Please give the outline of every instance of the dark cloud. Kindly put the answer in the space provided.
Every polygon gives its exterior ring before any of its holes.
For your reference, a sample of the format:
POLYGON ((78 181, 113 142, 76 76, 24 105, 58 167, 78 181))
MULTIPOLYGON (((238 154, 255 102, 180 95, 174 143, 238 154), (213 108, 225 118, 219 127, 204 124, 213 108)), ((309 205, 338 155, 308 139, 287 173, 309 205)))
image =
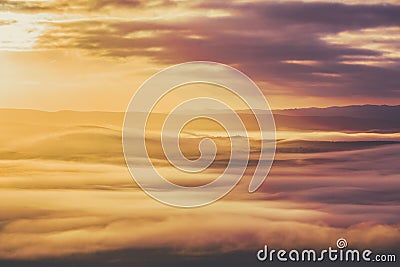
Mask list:
POLYGON ((92 1, 88 1, 93 8, 96 9, 100 9, 107 6, 112 6, 131 7, 136 7, 142 4, 140 0, 121 0, 117 1, 113 0, 97 0, 93 1, 93 0, 92 1))
MULTIPOLYGON (((383 62, 388 59, 383 50, 326 42, 323 37, 337 33, 377 27, 400 26, 400 5, 352 5, 325 3, 289 3, 219 4, 208 3, 199 5, 193 10, 215 10, 230 12, 231 16, 203 17, 196 17, 186 21, 179 21, 158 19, 142 21, 83 21, 51 24, 53 30, 44 35, 39 43, 39 47, 78 48, 110 57, 126 58, 132 56, 146 56, 159 63, 171 64, 194 60, 212 60, 237 65, 252 77, 259 81, 264 81, 287 87, 287 94, 317 96, 328 96, 399 97, 400 79, 400 59, 390 58, 391 64, 371 65, 360 65, 356 61, 366 57, 383 62), (301 60, 313 62, 302 64, 301 60), (147 31, 149 35, 139 35, 147 31)), ((99 6, 115 4, 110 1, 96 1, 99 6)), ((391 41, 388 45, 397 46, 396 41, 391 41)))
POLYGON ((296 2, 289 2, 287 3, 263 3, 247 5, 241 5, 231 6, 235 11, 245 10, 252 13, 256 16, 260 16, 264 18, 262 26, 267 26, 271 24, 278 25, 282 24, 287 25, 299 25, 311 31, 315 30, 320 31, 322 30, 332 32, 337 31, 361 29, 370 27, 399 25, 400 21, 398 14, 400 7, 396 5, 347 5, 339 3, 330 3, 316 2, 312 3, 296 2))

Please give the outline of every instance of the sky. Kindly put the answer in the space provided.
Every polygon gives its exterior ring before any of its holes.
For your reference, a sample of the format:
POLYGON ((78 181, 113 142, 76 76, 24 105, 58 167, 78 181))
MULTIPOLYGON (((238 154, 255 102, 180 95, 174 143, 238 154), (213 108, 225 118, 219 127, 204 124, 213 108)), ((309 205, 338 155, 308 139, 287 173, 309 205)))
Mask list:
POLYGON ((399 104, 399 72, 400 1, 393 1, 231 1, 223 3, 212 1, 190 1, 92 0, 88 1, 76 0, 31 1, 1 0, 0 8, 0 107, 48 110, 87 110, 124 111, 136 89, 150 76, 168 66, 184 62, 198 60, 216 61, 234 66, 252 78, 263 91, 273 109, 316 106, 320 107, 359 104, 399 104))

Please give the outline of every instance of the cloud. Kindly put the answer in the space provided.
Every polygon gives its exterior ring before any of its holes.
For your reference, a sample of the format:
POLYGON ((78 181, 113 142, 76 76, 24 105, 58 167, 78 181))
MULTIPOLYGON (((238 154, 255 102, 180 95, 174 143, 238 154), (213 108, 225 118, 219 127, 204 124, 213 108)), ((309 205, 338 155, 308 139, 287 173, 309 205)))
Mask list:
MULTIPOLYGON (((399 16, 400 5, 366 5, 360 4, 348 5, 340 3, 306 3, 288 2, 248 3, 244 4, 204 2, 190 7, 194 14, 185 12, 185 7, 176 10, 172 8, 170 12, 181 12, 182 16, 174 17, 141 18, 132 20, 126 18, 114 19, 96 19, 61 22, 46 22, 51 29, 42 36, 38 43, 38 49, 81 49, 97 55, 116 58, 147 57, 157 63, 172 64, 194 60, 207 60, 224 62, 243 69, 259 82, 267 82, 285 87, 285 93, 324 97, 344 97, 353 96, 389 98, 399 96, 398 86, 399 58, 392 55, 397 49, 397 41, 384 42, 400 24, 399 16), (377 38, 359 37, 366 33, 376 36, 376 29, 380 29, 381 38, 385 45, 373 45, 377 38), (357 34, 358 39, 346 39, 346 33, 357 34), (212 12, 228 12, 223 16, 212 16, 212 12), (366 45, 360 45, 360 38, 365 41, 366 45), (388 46, 393 52, 388 54, 388 46), (372 61, 380 64, 367 64, 372 61), (359 64, 360 59, 366 64, 359 64), (206 20, 201 12, 205 12, 206 20)), ((273 90, 264 89, 270 94, 274 94, 273 90)))
MULTIPOLYGON (((397 249, 400 238, 399 229, 399 201, 396 189, 399 185, 399 145, 393 144, 361 150, 352 150, 354 144, 346 144, 348 151, 335 152, 330 149, 324 153, 278 153, 270 175, 257 193, 250 194, 246 191, 257 161, 254 154, 245 175, 239 185, 225 198, 211 205, 196 209, 179 209, 166 206, 152 199, 142 192, 132 180, 125 165, 119 161, 122 157, 120 138, 121 117, 119 113, 12 111, 3 109, 1 119, 3 127, 0 137, 2 143, 0 185, 0 259, 28 260, 67 257, 85 254, 89 257, 102 252, 109 253, 118 250, 157 250, 174 255, 206 257, 212 255, 258 250, 266 244, 275 248, 324 248, 335 245, 335 240, 344 236, 353 247, 388 250, 397 249), (10 136, 14 136, 13 142, 8 142, 10 136)), ((226 165, 227 146, 222 145, 222 156, 207 173, 201 173, 203 181, 220 173, 226 165)), ((160 167, 176 179, 186 182, 195 178, 175 174, 165 160, 159 157, 160 167)), ((298 142, 298 146, 318 146, 322 143, 298 142)), ((191 141, 189 151, 196 150, 191 141)))
POLYGON ((27 10, 52 13, 62 11, 70 14, 37 22, 48 29, 38 39, 35 49, 79 49, 98 56, 125 59, 136 57, 150 58, 155 63, 168 65, 193 60, 205 60, 218 61, 236 66, 248 73, 261 84, 266 83, 270 85, 263 88, 268 95, 305 95, 315 97, 343 97, 356 96, 365 98, 367 102, 372 99, 393 99, 399 96, 399 83, 397 78, 399 73, 398 41, 395 37, 400 27, 400 21, 397 15, 400 11, 399 4, 362 4, 356 1, 351 4, 310 2, 293 2, 217 3, 209 1, 203 1, 183 4, 171 1, 152 2, 103 0, 99 1, 4 1, 3 10, 27 10), (139 12, 135 18, 126 15, 123 10, 130 7, 138 8, 139 12))
POLYGON ((0 10, 12 11, 17 12, 28 13, 51 12, 51 13, 68 12, 96 11, 98 11, 110 7, 131 8, 135 8, 145 3, 139 0, 123 0, 119 1, 111 0, 73 0, 71 1, 65 0, 45 1, 47 0, 37 1, 25 1, 5 0, 1 2, 0 10))
POLYGON ((90 253, 130 248, 142 249, 146 248, 173 249, 175 254, 203 255, 245 250, 255 250, 267 243, 270 247, 283 248, 304 247, 323 248, 333 244, 339 236, 345 236, 353 247, 386 248, 394 246, 399 239, 398 226, 381 224, 356 224, 348 228, 334 227, 321 223, 315 225, 315 220, 319 221, 326 215, 320 211, 306 209, 297 204, 276 201, 248 202, 222 201, 206 208, 189 210, 168 208, 145 197, 142 192, 57 191, 13 190, 2 191, 1 200, 14 210, 15 218, 8 217, 8 221, 2 223, 0 257, 4 259, 32 259, 63 256, 80 253, 90 253), (37 212, 28 217, 25 215, 28 210, 37 212), (23 193, 25 201, 21 201, 20 197, 23 193), (311 230, 316 235, 308 235, 311 230), (29 205, 22 206, 27 200, 29 205), (362 235, 367 230, 369 235, 362 235))
POLYGON ((325 211, 330 215, 326 218, 330 225, 348 226, 358 222, 371 221, 392 224, 399 220, 398 211, 399 199, 396 192, 399 182, 399 169, 395 163, 398 157, 398 145, 363 150, 341 152, 319 153, 307 155, 303 154, 278 154, 270 175, 265 184, 261 189, 263 193, 258 195, 261 199, 274 200, 288 200, 298 203, 315 203, 319 211, 325 211))

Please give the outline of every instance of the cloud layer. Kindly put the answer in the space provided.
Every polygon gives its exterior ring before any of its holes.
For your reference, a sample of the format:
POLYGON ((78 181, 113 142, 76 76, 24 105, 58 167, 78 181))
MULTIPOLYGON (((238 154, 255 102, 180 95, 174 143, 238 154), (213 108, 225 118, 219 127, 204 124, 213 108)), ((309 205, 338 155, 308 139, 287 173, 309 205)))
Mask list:
MULTIPOLYGON (((209 206, 197 209, 178 209, 165 206, 148 197, 133 182, 123 162, 120 139, 121 116, 113 113, 98 113, 14 111, 7 111, 9 116, 2 116, 3 120, 20 116, 19 129, 23 129, 24 135, 14 137, 14 142, 1 149, 0 176, 0 259, 26 260, 30 259, 61 258, 79 254, 112 253, 119 250, 160 250, 168 254, 199 257, 243 251, 256 251, 265 244, 275 248, 324 248, 334 245, 337 238, 345 236, 352 247, 388 250, 396 250, 400 241, 399 228, 399 212, 400 202, 396 189, 399 185, 399 145, 390 143, 376 144, 360 147, 358 143, 328 144, 324 153, 301 153, 305 150, 324 146, 322 142, 280 141, 277 147, 294 146, 288 153, 279 149, 270 175, 258 193, 248 194, 247 189, 256 160, 252 158, 245 176, 237 187, 224 199, 209 206), (338 151, 337 146, 346 146, 345 151, 338 151)), ((226 166, 227 147, 219 141, 220 157, 210 170, 202 174, 202 181, 211 179, 226 166)), ((169 177, 190 185, 184 175, 178 176, 161 157, 156 157, 157 164, 169 177)), ((12 131, 6 127, 4 133, 12 131)))

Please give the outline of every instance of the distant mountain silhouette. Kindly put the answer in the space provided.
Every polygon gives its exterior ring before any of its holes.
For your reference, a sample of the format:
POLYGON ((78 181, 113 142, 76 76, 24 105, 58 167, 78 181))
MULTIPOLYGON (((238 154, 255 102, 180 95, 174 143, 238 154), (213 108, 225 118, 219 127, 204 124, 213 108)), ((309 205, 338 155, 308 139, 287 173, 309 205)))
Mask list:
POLYGON ((295 116, 342 116, 346 117, 367 118, 378 118, 388 120, 397 120, 397 122, 400 122, 400 105, 395 106, 381 105, 353 105, 351 106, 344 106, 340 107, 336 106, 324 108, 314 108, 316 107, 308 108, 289 109, 279 110, 275 110, 274 113, 277 114, 295 116))
MULTIPOLYGON (((338 106, 323 108, 302 108, 278 110, 273 110, 276 126, 278 130, 288 130, 293 131, 297 130, 306 131, 331 131, 354 132, 396 133, 400 131, 400 105, 396 106, 380 105, 357 105, 339 107, 338 106)), ((216 114, 218 119, 228 115, 222 110, 217 111, 207 110, 204 114, 216 114)), ((238 111, 242 119, 248 117, 252 112, 247 109, 238 111)), ((262 112, 259 110, 252 111, 256 114, 262 112)))
MULTIPOLYGON (((276 126, 278 130, 303 131, 326 131, 359 132, 394 133, 400 132, 400 105, 395 106, 379 105, 363 105, 359 106, 351 106, 320 108, 303 108, 279 110, 273 110, 276 126)), ((68 121, 73 120, 83 125, 89 122, 92 124, 101 123, 107 125, 122 125, 124 114, 123 112, 84 112, 70 111, 48 112, 29 110, 14 110, 0 109, 0 122, 7 125, 16 125, 26 120, 30 121, 51 122, 55 125, 68 121)), ((258 130, 258 126, 256 125, 251 111, 247 110, 240 110, 238 112, 242 120, 248 121, 249 130, 258 130)), ((216 119, 224 121, 229 120, 230 115, 224 110, 218 110, 206 109, 201 111, 202 114, 209 115, 213 114, 216 119)), ((193 118, 193 115, 200 115, 194 111, 189 111, 176 116, 182 116, 188 119, 193 118)), ((166 114, 153 114, 157 122, 164 121, 166 114)), ((212 125, 205 125, 205 130, 215 130, 212 125)), ((144 117, 148 113, 143 113, 144 117)), ((261 112, 256 110, 255 113, 261 112)))
POLYGON ((360 106, 349 106, 339 107, 317 108, 303 108, 297 109, 275 110, 274 115, 278 129, 283 130, 288 130, 292 129, 301 130, 345 131, 358 132, 385 132, 387 133, 400 132, 400 106, 374 105, 364 105, 360 106))

